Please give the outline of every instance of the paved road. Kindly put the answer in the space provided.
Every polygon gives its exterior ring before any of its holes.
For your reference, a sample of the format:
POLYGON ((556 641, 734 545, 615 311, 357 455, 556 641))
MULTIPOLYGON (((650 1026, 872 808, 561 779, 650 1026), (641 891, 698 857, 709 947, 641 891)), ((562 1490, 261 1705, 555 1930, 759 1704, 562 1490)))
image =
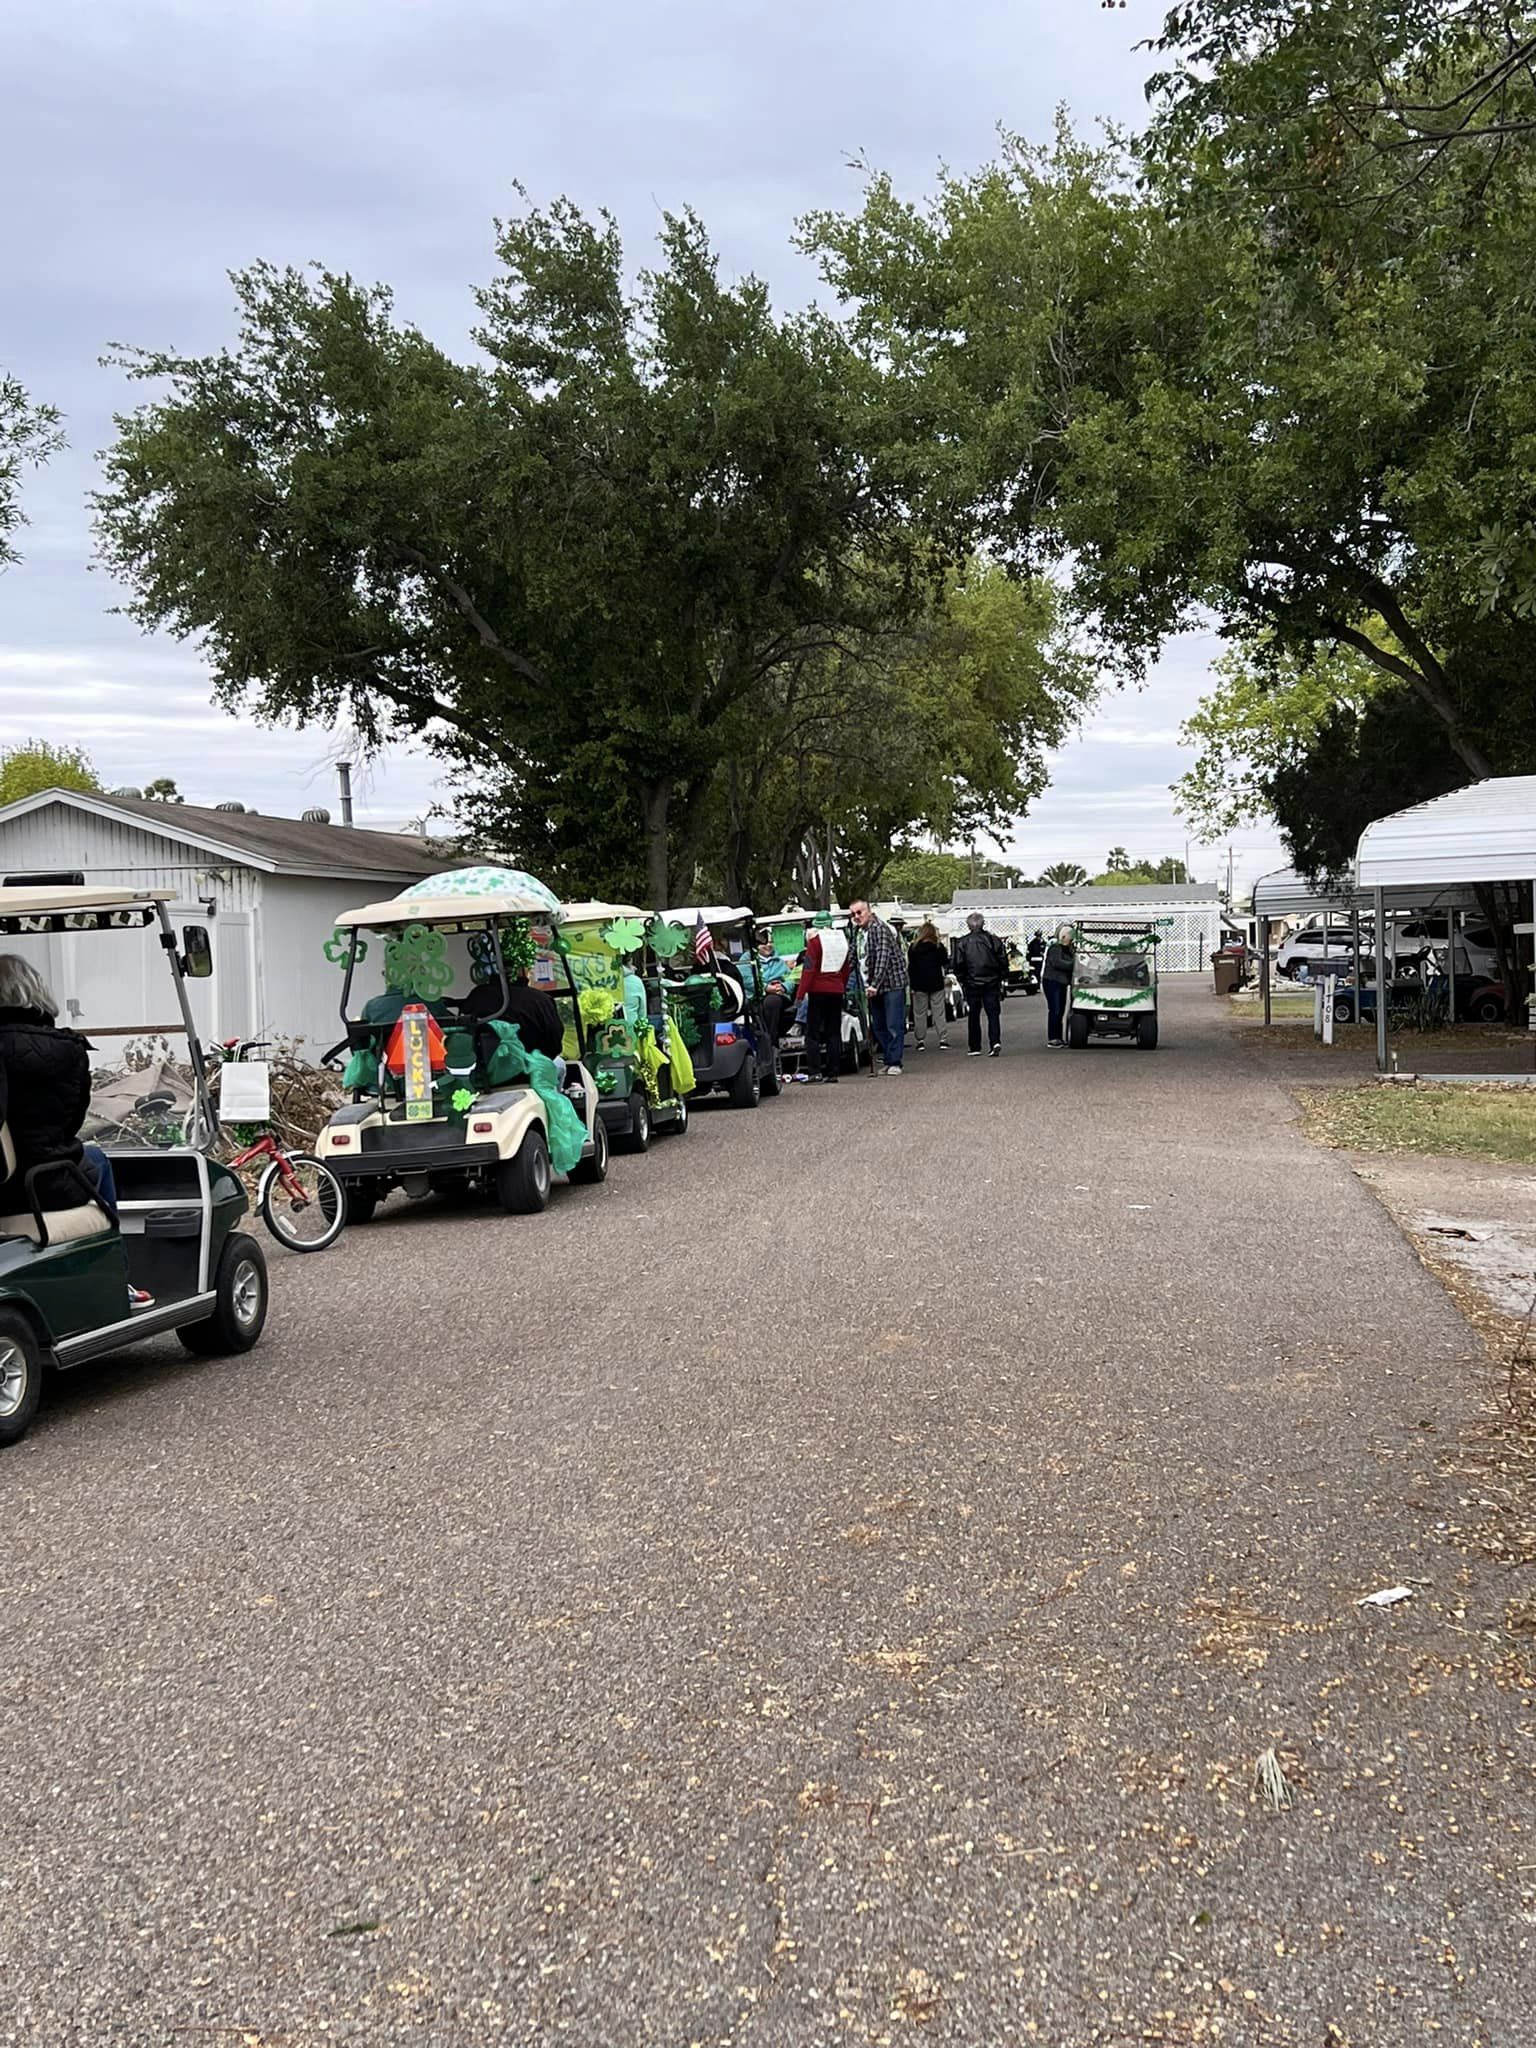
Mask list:
POLYGON ((925 1053, 902 1080, 798 1091, 752 1116, 722 1111, 534 1220, 391 1207, 324 1258, 281 1261, 270 1337, 247 1362, 195 1365, 166 1350, 77 1379, 0 1469, 7 1525, 1 1646, 0 2043, 262 2047, 569 2042, 583 2048, 771 2048, 907 2040, 949 2044, 1529 2042, 1536 2008, 1531 1700, 1496 1638, 1511 1581, 1469 1570, 1436 1529, 1455 1491, 1434 1466, 1483 1398, 1484 1374, 1466 1327, 1341 1157, 1313 1150, 1290 1128, 1290 1102, 1196 988, 1171 989, 1160 1052, 1045 1053, 1039 1002, 1009 1002, 1002 1061, 925 1053), (1274 1745, 1297 1791, 1284 1814, 1256 1800, 1254 1758, 1274 1745), (1419 1597, 1393 1613, 1357 1610, 1357 1595, 1406 1578, 1419 1597))

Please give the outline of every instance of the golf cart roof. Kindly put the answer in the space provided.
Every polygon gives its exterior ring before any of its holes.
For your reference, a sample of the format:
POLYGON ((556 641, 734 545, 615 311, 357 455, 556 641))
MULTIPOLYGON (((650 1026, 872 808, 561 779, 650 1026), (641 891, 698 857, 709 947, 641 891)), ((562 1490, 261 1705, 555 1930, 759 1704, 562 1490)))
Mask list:
POLYGON ((0 887, 0 914, 42 914, 141 906, 173 900, 173 892, 165 889, 138 890, 114 886, 40 885, 0 887))
POLYGON ((562 904, 561 919, 567 925, 606 923, 619 918, 632 918, 648 921, 651 913, 635 905, 594 900, 562 904))
POLYGON ((360 927, 377 930, 412 924, 479 926, 489 919, 501 917, 531 917, 546 925, 563 921, 564 910, 551 911, 543 900, 522 892, 510 891, 496 894, 395 897, 341 913, 335 921, 338 928, 360 927))
POLYGON ((753 921, 756 914, 747 906, 678 906, 661 913, 669 922, 696 924, 701 915, 707 925, 729 925, 753 921))

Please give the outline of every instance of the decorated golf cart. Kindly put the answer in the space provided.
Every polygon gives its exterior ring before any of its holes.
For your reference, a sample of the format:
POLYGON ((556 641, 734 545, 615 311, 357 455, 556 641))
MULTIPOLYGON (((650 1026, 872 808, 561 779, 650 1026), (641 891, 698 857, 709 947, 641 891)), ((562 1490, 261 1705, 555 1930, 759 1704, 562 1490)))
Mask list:
POLYGON ((1079 923, 1074 928, 1074 965, 1066 1023, 1067 1044, 1082 1049, 1093 1036, 1130 1039, 1141 1049, 1154 1049, 1158 1041, 1158 1011, 1156 950, 1161 934, 1156 926, 1079 923))
POLYGON ((460 1197, 487 1189, 507 1212, 532 1213, 546 1208, 556 1172, 573 1181, 598 1182, 606 1177, 610 1145, 587 1056, 589 1031, 561 934, 562 908, 546 886, 521 871, 479 865, 428 877, 397 896, 340 915, 327 953, 343 971, 342 1014, 346 1029, 345 1101, 321 1131, 316 1150, 345 1186, 348 1223, 366 1222, 390 1190, 460 1197), (523 980, 552 998, 564 1041, 558 1054, 531 1047, 511 1017, 515 990, 523 980), (359 1003, 353 994, 376 946, 384 987, 359 1003))
MULTIPOLYGON (((248 1202, 238 1175, 206 1156, 219 1127, 205 1078, 205 1062, 185 983, 213 972, 208 933, 200 925, 174 930, 167 910, 168 892, 82 886, 0 888, 0 950, 19 951, 53 973, 52 949, 85 945, 114 948, 122 960, 124 985, 137 985, 144 949, 160 951, 169 973, 176 1016, 162 1025, 89 1024, 98 1052, 108 1041, 155 1035, 187 1042, 194 1100, 188 1117, 157 1126, 164 1143, 151 1143, 137 1124, 132 1135, 107 1123, 87 1121, 86 1135, 108 1155, 117 1192, 115 1217, 88 1168, 50 1163, 21 1170, 19 1203, 0 1219, 0 1446, 16 1442, 34 1419, 45 1369, 64 1370, 173 1330, 185 1349, 199 1357, 242 1353, 258 1342, 268 1310, 267 1272, 261 1247, 238 1227, 248 1202)), ((9 1127, 0 1120, 0 1178, 14 1185, 19 1165, 9 1127)))
MULTIPOLYGON (((559 930, 561 945, 580 993, 579 1001, 591 1043, 591 1068, 598 1092, 598 1109, 613 1145, 630 1152, 645 1153, 654 1134, 687 1130, 689 1096, 695 1084, 694 1068, 679 1025, 668 1009, 658 955, 651 941, 657 921, 638 906, 592 901, 565 904, 559 930)), ((688 937, 675 927, 660 939, 670 958, 686 946, 688 937)))
POLYGON ((666 1004, 694 1070, 694 1099, 723 1091, 734 1108, 755 1108, 763 1096, 777 1096, 781 1086, 779 1055, 763 1013, 764 984, 756 960, 757 923, 751 910, 741 906, 695 906, 664 911, 652 922, 648 941, 661 964, 666 1004))
MULTIPOLYGON (((845 912, 797 910, 757 919, 756 928, 758 941, 766 934, 773 950, 765 958, 758 949, 759 976, 771 982, 782 968, 786 973, 786 991, 793 1000, 798 986, 799 963, 812 930, 835 926, 848 940, 851 965, 842 1021, 842 1068, 846 1073, 873 1066, 873 1041, 867 994, 862 975, 855 928, 845 912)), ((808 1078, 806 1026, 794 1004, 781 1035, 778 1049, 786 1078, 808 1078)))

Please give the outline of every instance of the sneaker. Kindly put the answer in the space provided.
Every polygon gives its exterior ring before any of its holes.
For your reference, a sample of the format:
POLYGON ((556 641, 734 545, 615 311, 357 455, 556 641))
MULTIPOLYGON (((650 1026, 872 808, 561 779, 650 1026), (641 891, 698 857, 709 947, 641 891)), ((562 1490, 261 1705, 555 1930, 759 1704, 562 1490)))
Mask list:
POLYGON ((948 1041, 944 1038, 940 1038, 938 1042, 938 1050, 945 1050, 949 1049, 948 1041))
POLYGON ((990 1048, 989 1057, 995 1058, 1000 1055, 1000 1046, 994 1045, 990 1048))
POLYGON ((925 1050, 925 1040, 919 1037, 914 1040, 913 1051, 919 1051, 925 1050))
POLYGON ((153 1308, 156 1304, 156 1298, 146 1290, 130 1285, 128 1289, 129 1304, 131 1312, 138 1312, 153 1308))
POLYGON ((968 1049, 968 1057, 981 1057, 982 1055, 980 1048, 968 1049))
POLYGON ((903 1071, 901 1065, 895 1065, 886 1067, 885 1071, 886 1077, 900 1077, 903 1071))

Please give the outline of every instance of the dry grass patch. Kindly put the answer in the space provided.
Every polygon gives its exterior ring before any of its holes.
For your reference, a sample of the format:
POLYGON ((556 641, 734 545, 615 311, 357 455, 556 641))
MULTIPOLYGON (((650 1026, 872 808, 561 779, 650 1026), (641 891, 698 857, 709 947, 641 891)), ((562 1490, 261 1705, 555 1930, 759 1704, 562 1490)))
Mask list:
POLYGON ((1431 1084, 1391 1084, 1339 1089, 1299 1089, 1305 1131, 1317 1142, 1332 1147, 1370 1153, 1417 1154, 1494 1160, 1536 1166, 1536 1088, 1494 1085, 1436 1087, 1431 1084))

